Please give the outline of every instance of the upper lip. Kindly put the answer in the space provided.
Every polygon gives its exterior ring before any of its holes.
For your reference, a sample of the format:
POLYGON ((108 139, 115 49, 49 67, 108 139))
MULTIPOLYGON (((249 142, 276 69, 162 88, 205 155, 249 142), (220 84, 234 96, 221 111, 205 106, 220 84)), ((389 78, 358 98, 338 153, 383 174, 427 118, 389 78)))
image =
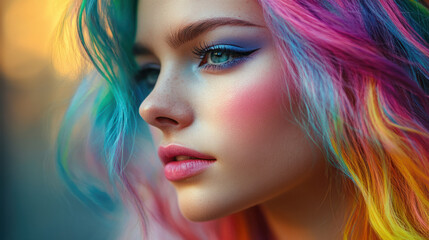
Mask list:
POLYGON ((191 149, 181 146, 173 144, 172 144, 164 147, 165 146, 160 146, 158 150, 158 154, 164 165, 168 163, 169 162, 174 161, 177 156, 188 156, 194 158, 208 160, 216 160, 213 156, 207 155, 199 152, 195 150, 191 149))

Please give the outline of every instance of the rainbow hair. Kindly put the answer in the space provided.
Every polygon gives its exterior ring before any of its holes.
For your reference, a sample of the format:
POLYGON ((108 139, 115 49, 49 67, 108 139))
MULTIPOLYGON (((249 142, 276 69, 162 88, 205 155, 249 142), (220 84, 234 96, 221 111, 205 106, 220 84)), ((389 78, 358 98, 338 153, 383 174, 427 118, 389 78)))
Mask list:
MULTIPOLYGON (((289 90, 300 95, 298 123, 324 151, 329 162, 344 175, 345 193, 355 196, 354 206, 344 231, 344 239, 429 239, 429 2, 422 0, 348 0, 301 1, 293 0, 259 0, 264 12, 267 24, 274 36, 286 74, 289 90)), ((111 210, 120 197, 138 210, 145 235, 150 236, 150 222, 164 229, 169 229, 168 234, 188 239, 268 239, 271 234, 258 209, 253 208, 231 216, 206 223, 191 223, 180 216, 174 201, 167 202, 162 199, 171 199, 171 190, 160 175, 151 173, 154 167, 147 163, 140 173, 132 160, 141 154, 149 161, 154 158, 148 150, 142 153, 133 147, 136 141, 143 141, 151 147, 146 124, 140 119, 136 111, 141 100, 149 93, 149 89, 139 88, 131 80, 136 70, 131 48, 134 43, 137 1, 112 0, 108 1, 84 0, 76 4, 76 18, 80 40, 84 50, 104 81, 84 81, 75 96, 66 115, 59 136, 58 165, 65 180, 79 197, 91 205, 111 210), (81 120, 83 106, 90 106, 92 112, 89 122, 92 130, 88 142, 93 161, 108 174, 98 174, 99 179, 109 180, 111 187, 83 187, 80 176, 71 170, 72 140, 81 120)))

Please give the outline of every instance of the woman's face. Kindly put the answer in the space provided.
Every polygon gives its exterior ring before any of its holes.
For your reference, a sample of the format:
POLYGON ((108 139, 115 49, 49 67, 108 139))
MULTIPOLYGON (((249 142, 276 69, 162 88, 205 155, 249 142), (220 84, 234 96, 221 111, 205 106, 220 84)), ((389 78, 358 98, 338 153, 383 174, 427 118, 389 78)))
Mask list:
POLYGON ((304 133, 293 121, 289 100, 285 90, 288 81, 283 74, 280 61, 271 34, 266 25, 261 8, 256 0, 140 0, 138 10, 138 24, 135 53, 137 60, 142 69, 137 80, 153 82, 160 70, 154 89, 142 103, 139 110, 142 118, 159 131, 161 138, 161 147, 173 144, 183 146, 213 157, 217 159, 204 170, 193 176, 171 181, 177 192, 180 209, 186 218, 195 221, 204 221, 224 216, 264 202, 286 193, 311 176, 315 169, 324 167, 321 154, 304 133))

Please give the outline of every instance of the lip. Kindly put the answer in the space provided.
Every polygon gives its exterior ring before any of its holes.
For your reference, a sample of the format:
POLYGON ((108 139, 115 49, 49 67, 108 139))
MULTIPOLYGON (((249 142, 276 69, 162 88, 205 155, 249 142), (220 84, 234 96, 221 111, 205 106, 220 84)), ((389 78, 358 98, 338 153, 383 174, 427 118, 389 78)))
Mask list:
POLYGON ((195 158, 198 158, 194 160, 217 160, 213 156, 207 155, 199 152, 195 150, 191 149, 181 146, 173 144, 172 144, 164 147, 165 146, 160 146, 158 150, 158 154, 164 165, 164 166, 170 162, 174 161, 175 157, 180 156, 187 156, 195 158))
POLYGON ((177 145, 169 145, 165 147, 159 147, 158 154, 163 163, 164 167, 164 173, 167 179, 171 181, 179 181, 199 174, 209 167, 213 163, 217 160, 213 157, 199 152, 195 150, 184 147, 177 145), (178 161, 174 161, 176 156, 188 156, 194 159, 187 159, 178 161))

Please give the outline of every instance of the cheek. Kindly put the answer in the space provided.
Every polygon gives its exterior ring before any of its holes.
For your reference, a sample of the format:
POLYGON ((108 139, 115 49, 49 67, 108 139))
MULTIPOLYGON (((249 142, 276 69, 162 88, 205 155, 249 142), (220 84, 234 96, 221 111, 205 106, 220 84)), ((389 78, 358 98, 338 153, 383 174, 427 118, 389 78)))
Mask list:
POLYGON ((284 112, 282 108, 282 98, 284 94, 281 87, 281 79, 267 77, 265 78, 257 79, 257 84, 245 86, 240 86, 230 97, 226 98, 221 109, 221 113, 222 119, 219 119, 229 138, 233 139, 238 146, 243 145, 243 147, 252 147, 252 141, 259 145, 263 141, 273 135, 278 128, 284 127, 284 112))
MULTIPOLYGON (((275 90, 271 84, 259 84, 258 85, 239 90, 236 95, 232 96, 229 100, 229 104, 225 105, 227 106, 224 111, 224 119, 235 129, 246 127, 251 129, 263 125, 258 120, 267 119, 274 116, 273 112, 279 112, 279 101, 280 93, 275 90)), ((269 83, 270 82, 261 78, 261 82, 269 83)))

